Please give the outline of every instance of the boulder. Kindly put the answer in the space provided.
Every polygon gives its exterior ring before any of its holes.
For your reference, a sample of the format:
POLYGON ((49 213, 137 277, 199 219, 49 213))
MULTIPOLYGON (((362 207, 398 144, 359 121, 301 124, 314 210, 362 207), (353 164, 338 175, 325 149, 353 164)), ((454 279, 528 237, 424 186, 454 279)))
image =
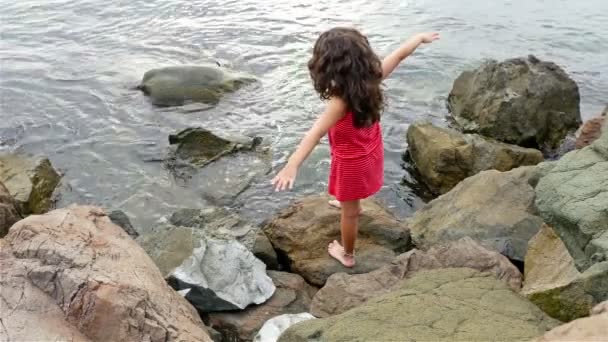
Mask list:
POLYGON ((574 265, 574 261, 561 240, 555 233, 551 227, 545 225, 534 238, 530 240, 525 260, 525 285, 521 292, 549 315, 562 321, 568 321, 587 316, 592 307, 602 301, 608 299, 608 262, 596 264, 581 274, 574 265))
POLYGON ((151 98, 154 104, 160 106, 177 106, 182 105, 188 102, 200 102, 214 104, 218 102, 224 93, 236 91, 243 86, 254 82, 255 78, 245 74, 232 71, 213 65, 203 65, 199 66, 175 66, 156 69, 151 70, 145 73, 142 81, 138 88, 151 98))
POLYGON ((60 175, 56 172, 47 158, 37 158, 6 154, 0 156, 0 182, 2 182, 17 202, 22 215, 35 214, 41 214, 46 212, 52 208, 52 195, 60 180, 60 175))
POLYGON ((279 267, 278 257, 271 243, 265 234, 260 230, 256 236, 256 238, 252 250, 253 254, 259 259, 266 264, 268 270, 278 270, 280 266, 279 267))
POLYGON ((568 133, 576 130, 581 123, 579 90, 576 82, 569 77, 566 72, 554 63, 541 61, 532 55, 527 58, 516 58, 499 62, 492 60, 485 62, 477 70, 463 72, 455 81, 448 98, 448 108, 457 124, 466 131, 478 133, 508 143, 523 146, 551 150, 557 148, 568 133))
POLYGON ((547 316, 533 304, 513 291, 503 282, 495 279, 493 275, 465 268, 444 269, 420 271, 411 278, 402 282, 399 288, 385 295, 371 299, 365 304, 333 317, 308 321, 294 325, 285 331, 278 341, 456 341, 485 341, 496 340, 497 336, 506 341, 522 341, 536 337, 557 325, 556 321, 547 316))
POLYGON ((409 231, 406 225, 398 220, 373 200, 366 200, 362 201, 363 212, 359 222, 359 234, 356 247, 357 259, 357 265, 351 269, 347 269, 327 254, 327 245, 334 240, 340 240, 340 211, 328 205, 329 196, 311 196, 296 203, 279 213, 268 225, 264 227, 264 231, 274 247, 288 257, 290 265, 292 271, 301 275, 309 282, 314 285, 322 286, 330 275, 337 272, 358 273, 366 273, 391 262, 396 255, 411 249, 409 231))
POLYGON ((552 167, 545 172, 536 185, 536 204, 540 215, 546 223, 553 227, 574 259, 578 270, 583 271, 595 263, 608 261, 608 133, 604 133, 601 137, 588 147, 568 153, 559 160, 553 163, 552 167))
POLYGON ((17 209, 17 204, 14 200, 12 196, 3 184, 4 183, 0 182, 0 238, 4 237, 8 232, 9 228, 21 218, 17 209))
POLYGON ((253 342, 276 342, 284 331, 294 324, 309 320, 316 318, 308 313, 301 313, 299 314, 286 314, 275 317, 267 321, 255 337, 253 342))
POLYGON ((435 126, 428 122, 417 122, 409 127, 407 133, 408 150, 412 160, 417 168, 422 179, 432 192, 436 194, 444 194, 466 178, 482 171, 494 169, 500 171, 508 171, 519 166, 534 165, 543 161, 543 154, 538 150, 503 143, 475 134, 463 134, 454 130, 435 126))
POLYGON ((266 266, 241 244, 234 240, 224 240, 205 238, 200 240, 200 246, 194 249, 191 256, 183 261, 179 266, 172 270, 168 278, 169 284, 176 290, 185 292, 185 298, 189 301, 199 310, 205 312, 222 311, 243 309, 251 304, 261 304, 265 302, 273 295, 275 288, 272 281, 266 274, 266 266))
POLYGON ((535 174, 535 167, 522 167, 506 172, 501 172, 493 170, 485 171, 464 180, 449 192, 432 201, 415 213, 408 222, 415 245, 422 249, 427 249, 434 245, 460 239, 465 236, 469 236, 486 247, 499 252, 511 259, 518 261, 523 261, 526 253, 528 241, 537 233, 544 221, 533 213, 535 193, 529 181, 535 174))
POLYGON ((393 263, 366 274, 350 275, 343 273, 338 273, 331 276, 324 287, 320 289, 314 297, 310 312, 315 316, 323 318, 343 313, 366 302, 370 299, 390 292, 399 287, 403 280, 414 276, 418 271, 442 268, 460 268, 465 267, 481 271, 488 272, 504 282, 515 291, 520 291, 522 280, 522 276, 518 269, 505 257, 498 253, 484 248, 470 238, 466 237, 442 246, 435 246, 427 251, 413 250, 396 257, 393 263))
POLYGON ((130 236, 135 239, 140 235, 137 231, 133 226, 130 221, 129 217, 123 211, 119 210, 114 210, 108 215, 111 221, 115 224, 119 226, 130 236))
POLYGON ((602 114, 585 122, 579 129, 576 140, 575 145, 576 148, 579 149, 583 148, 589 145, 599 138, 603 132, 608 132, 608 106, 604 110, 602 114))
POLYGON ((100 208, 85 206, 72 206, 66 209, 55 210, 44 215, 28 217, 14 225, 5 239, 6 246, 1 249, 4 254, 0 261, 4 265, 0 267, 2 287, 0 306, 6 305, 12 311, 0 310, 3 324, 13 327, 4 329, 12 340, 87 340, 83 336, 93 341, 164 341, 171 340, 194 341, 210 341, 200 318, 192 306, 169 287, 152 261, 140 247, 119 227, 113 224, 100 208))
POLYGON ((309 311, 312 297, 317 290, 306 283, 303 278, 297 275, 288 273, 270 271, 268 274, 276 286, 276 290, 272 297, 264 304, 250 307, 243 311, 214 313, 209 314, 209 321, 211 326, 223 334, 224 340, 231 341, 252 341, 255 335, 268 320, 276 316, 290 314, 297 314, 309 311))
POLYGON ((608 301, 600 304, 592 310, 592 316, 590 317, 578 319, 567 324, 559 326, 546 333, 541 337, 536 339, 535 342, 571 342, 575 341, 596 342, 605 342, 608 335, 608 310, 604 309, 608 306, 608 301))

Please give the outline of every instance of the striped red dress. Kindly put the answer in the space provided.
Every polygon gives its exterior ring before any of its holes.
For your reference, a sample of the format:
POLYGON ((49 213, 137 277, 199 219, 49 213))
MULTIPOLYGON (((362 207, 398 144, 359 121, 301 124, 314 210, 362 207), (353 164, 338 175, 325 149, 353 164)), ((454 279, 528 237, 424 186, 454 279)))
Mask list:
POLYGON ((379 191, 383 183, 384 177, 384 150, 380 126, 378 122, 369 127, 355 128, 353 121, 353 115, 349 112, 329 130, 328 134, 331 150, 331 165, 329 179, 329 194, 334 196, 340 202, 362 199, 369 197, 379 191))

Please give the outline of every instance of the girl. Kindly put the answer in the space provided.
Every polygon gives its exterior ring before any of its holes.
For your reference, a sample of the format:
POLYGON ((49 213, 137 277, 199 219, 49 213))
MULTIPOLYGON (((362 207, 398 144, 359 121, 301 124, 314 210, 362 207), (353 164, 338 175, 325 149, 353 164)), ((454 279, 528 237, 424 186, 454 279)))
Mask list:
POLYGON ((276 191, 293 188, 298 169, 324 135, 328 133, 331 150, 331 164, 329 180, 329 193, 339 201, 341 209, 341 230, 342 244, 336 241, 331 242, 328 247, 329 254, 347 267, 355 266, 354 250, 358 229, 358 220, 361 209, 360 201, 378 192, 383 184, 383 166, 384 151, 381 131, 379 123, 384 105, 384 99, 381 87, 382 81, 392 73, 394 69, 422 43, 430 43, 440 38, 438 33, 421 33, 406 41, 403 45, 381 61, 371 48, 366 37, 353 28, 335 28, 321 34, 316 43, 308 67, 315 89, 323 100, 328 100, 326 109, 306 135, 285 166, 272 181, 276 191))

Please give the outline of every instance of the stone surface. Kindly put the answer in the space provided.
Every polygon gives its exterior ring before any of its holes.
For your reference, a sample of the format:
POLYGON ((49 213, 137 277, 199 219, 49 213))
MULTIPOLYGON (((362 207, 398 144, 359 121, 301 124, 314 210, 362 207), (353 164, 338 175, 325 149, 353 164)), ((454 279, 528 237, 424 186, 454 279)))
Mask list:
POLYGON ((498 335, 502 341, 524 341, 538 336, 557 325, 556 321, 547 316, 533 304, 510 289, 504 282, 496 280, 493 275, 464 268, 419 271, 411 278, 403 282, 400 288, 388 294, 372 299, 363 305, 333 317, 308 321, 297 324, 285 331, 279 340, 284 342, 309 341, 494 341, 498 335))
POLYGON ((408 222, 415 245, 422 249, 427 249, 434 245, 460 239, 461 237, 468 236, 479 242, 484 246, 496 250, 511 259, 523 261, 526 253, 528 241, 537 233, 544 221, 533 213, 535 193, 529 182, 535 171, 535 167, 522 167, 507 172, 485 171, 464 180, 449 192, 432 201, 415 213, 408 222))
POLYGON ((21 218, 17 209, 17 204, 11 195, 1 181, 0 184, 0 238, 4 237, 8 232, 9 228, 21 218))
POLYGON ((209 314, 209 321, 211 326, 215 329, 222 332, 225 340, 230 341, 251 341, 266 321, 278 315, 291 314, 296 314, 309 311, 312 297, 317 290, 306 283, 303 278, 297 275, 288 273, 270 271, 268 273, 276 287, 276 290, 272 297, 264 304, 250 307, 242 311, 236 312, 214 313, 209 314))
POLYGON ((536 339, 535 342, 572 342, 576 341, 587 342, 603 342, 607 341, 608 333, 608 302, 603 302, 591 311, 593 316, 579 319, 564 325, 562 325, 548 332, 541 337, 536 339))
POLYGON ((583 148, 591 144, 601 136, 602 132, 608 132, 608 105, 601 114, 597 117, 591 119, 585 122, 578 130, 575 145, 576 148, 579 149, 583 148))
POLYGON ((130 236, 135 239, 139 236, 139 234, 132 224, 128 216, 123 211, 119 210, 114 210, 108 215, 111 221, 115 224, 119 226, 130 236))
POLYGON ((272 270, 278 270, 279 266, 278 257, 272 245, 266 235, 261 231, 257 234, 252 250, 253 254, 267 265, 267 269, 272 270))
POLYGON ((391 262, 395 255, 411 249, 409 232, 407 226, 396 219, 383 208, 372 200, 366 200, 362 201, 363 212, 360 218, 359 227, 359 234, 356 247, 357 263, 354 268, 347 269, 327 254, 327 245, 334 240, 340 240, 340 211, 328 205, 329 198, 325 196, 314 196, 303 199, 284 210, 265 227, 264 231, 275 248, 283 253, 288 257, 292 271, 301 275, 309 282, 314 285, 322 286, 330 275, 337 272, 358 273, 366 273, 391 262))
POLYGON ((550 227, 545 225, 534 238, 530 240, 525 262, 525 285, 521 292, 549 315, 562 321, 569 321, 586 316, 594 305, 608 298, 608 262, 598 263, 581 274, 574 265, 574 261, 561 240, 550 227))
POLYGON ((308 313, 301 313, 299 314, 286 314, 275 317, 267 321, 259 332, 255 337, 254 342, 276 342, 284 331, 294 324, 309 320, 316 318, 308 313))
POLYGON ((0 182, 3 182, 6 187, 17 202, 22 215, 35 214, 41 214, 46 212, 52 208, 52 195, 60 180, 60 176, 54 169, 50 162, 47 158, 30 157, 4 154, 6 155, 0 155, 0 182))
POLYGON ((573 257, 578 270, 583 271, 595 263, 608 261, 608 132, 606 132, 590 146, 569 153, 554 163, 553 167, 545 172, 536 185, 536 205, 541 216, 549 225, 553 227, 564 243, 569 252, 573 257))
POLYGON ((465 131, 474 132, 509 143, 527 147, 556 149, 569 132, 575 131, 581 123, 579 104, 580 98, 578 85, 555 63, 540 61, 532 55, 527 58, 517 58, 498 62, 493 60, 485 62, 477 70, 463 72, 455 81, 448 99, 448 106, 454 119, 465 131))
POLYGON ((119 227, 113 224, 101 209, 87 206, 73 206, 66 209, 55 210, 45 215, 31 216, 17 223, 5 238, 6 245, 0 251, 4 254, 0 261, 4 265, 0 267, 2 287, 0 305, 5 306, 12 311, 0 310, 6 334, 13 340, 34 340, 54 336, 53 340, 73 338, 80 341, 82 334, 93 341, 210 341, 201 320, 192 306, 169 287, 152 261, 140 247, 119 227))
POLYGON ((188 290, 185 294, 185 298, 189 301, 199 310, 204 312, 221 311, 243 309, 252 304, 262 304, 272 296, 275 290, 273 282, 266 274, 266 266, 241 244, 234 240, 222 240, 206 238, 200 240, 200 246, 194 249, 191 256, 186 259, 177 267, 171 271, 168 280, 172 287, 179 291, 188 290))
POLYGON ((408 151, 422 179, 432 192, 436 194, 444 194, 466 178, 482 171, 494 169, 500 171, 508 171, 519 166, 534 165, 543 161, 543 155, 539 150, 526 148, 503 143, 475 134, 463 134, 454 130, 435 126, 428 122, 417 122, 409 127, 407 133, 408 151))
POLYGON ((522 280, 522 276, 518 269, 505 257, 496 252, 487 250, 470 238, 466 237, 442 246, 435 246, 427 251, 413 250, 396 257, 392 264, 366 274, 352 275, 340 273, 331 276, 324 287, 320 289, 314 297, 310 312, 315 316, 323 318, 339 314, 361 305, 370 299, 395 290, 403 280, 411 277, 419 271, 442 268, 458 268, 465 267, 491 273, 498 279, 502 280, 515 291, 520 291, 522 280))
POLYGON ((256 80, 251 76, 235 72, 213 65, 203 65, 199 66, 175 66, 156 69, 151 70, 145 73, 142 81, 138 88, 151 98, 153 103, 160 106, 175 106, 182 105, 190 101, 197 102, 209 103, 213 104, 217 103, 224 93, 236 91, 241 87, 248 84, 252 83, 256 80))

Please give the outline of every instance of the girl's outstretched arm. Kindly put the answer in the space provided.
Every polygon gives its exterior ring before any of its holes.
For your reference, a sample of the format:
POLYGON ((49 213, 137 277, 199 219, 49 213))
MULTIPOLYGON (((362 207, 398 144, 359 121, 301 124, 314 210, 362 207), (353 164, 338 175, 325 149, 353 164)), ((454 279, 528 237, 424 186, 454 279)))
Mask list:
POLYGON ((313 126, 306 134, 300 143, 297 149, 290 157, 287 164, 273 179, 272 183, 276 191, 286 190, 287 188, 292 189, 294 184, 298 169, 329 129, 337 123, 346 113, 346 105, 343 100, 337 98, 333 98, 328 101, 326 109, 313 126))
POLYGON ((427 32, 418 34, 409 39, 405 42, 397 49, 383 59, 382 64, 383 74, 383 78, 387 78, 396 68, 403 60, 413 53, 420 44, 425 43, 430 43, 440 38, 439 33, 435 32, 427 32))

